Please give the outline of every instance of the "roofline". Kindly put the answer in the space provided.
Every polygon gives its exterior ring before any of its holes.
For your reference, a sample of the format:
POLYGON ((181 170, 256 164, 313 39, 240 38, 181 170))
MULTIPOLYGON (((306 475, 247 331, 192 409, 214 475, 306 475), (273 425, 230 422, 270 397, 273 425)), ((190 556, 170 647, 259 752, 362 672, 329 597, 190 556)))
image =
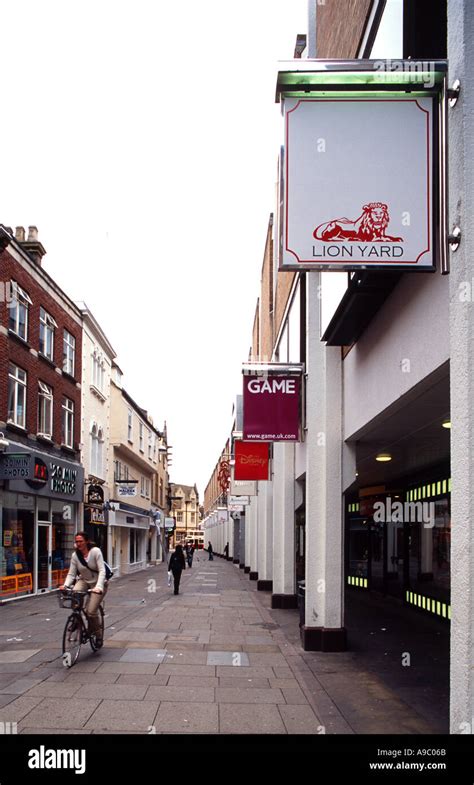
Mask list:
POLYGON ((147 418, 148 414, 146 410, 142 409, 125 389, 122 386, 121 392, 124 398, 134 407, 136 411, 146 422, 148 427, 152 430, 161 438, 163 438, 163 433, 159 431, 156 427, 149 422, 147 418))
POLYGON ((82 317, 81 311, 76 304, 61 288, 40 264, 35 263, 32 258, 22 247, 20 243, 8 232, 3 224, 0 224, 0 250, 4 250, 7 249, 8 245, 12 245, 15 249, 28 263, 34 270, 38 272, 40 276, 44 277, 49 284, 68 304, 75 312, 78 317, 82 317), (1 239, 1 235, 9 241, 4 246, 1 239))
POLYGON ((92 326, 100 339, 109 353, 112 361, 118 356, 100 325, 85 302, 81 301, 76 303, 80 310, 84 320, 89 322, 92 326))

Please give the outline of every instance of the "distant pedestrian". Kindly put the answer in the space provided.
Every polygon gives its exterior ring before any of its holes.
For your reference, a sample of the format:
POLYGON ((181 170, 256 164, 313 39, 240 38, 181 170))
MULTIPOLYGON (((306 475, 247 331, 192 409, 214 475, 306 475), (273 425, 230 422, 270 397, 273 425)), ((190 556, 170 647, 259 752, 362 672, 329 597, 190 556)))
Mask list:
POLYGON ((171 556, 169 561, 168 570, 172 572, 174 580, 174 594, 179 595, 179 587, 182 571, 186 568, 185 559, 182 546, 178 544, 174 552, 171 556))
POLYGON ((229 557, 229 543, 227 542, 225 547, 224 548, 224 555, 227 561, 229 557))
POLYGON ((213 550, 211 542, 209 541, 208 545, 209 561, 213 560, 213 550))
POLYGON ((186 555, 189 569, 190 568, 192 568, 193 557, 194 553, 194 547, 192 543, 187 543, 185 550, 186 550, 186 555))

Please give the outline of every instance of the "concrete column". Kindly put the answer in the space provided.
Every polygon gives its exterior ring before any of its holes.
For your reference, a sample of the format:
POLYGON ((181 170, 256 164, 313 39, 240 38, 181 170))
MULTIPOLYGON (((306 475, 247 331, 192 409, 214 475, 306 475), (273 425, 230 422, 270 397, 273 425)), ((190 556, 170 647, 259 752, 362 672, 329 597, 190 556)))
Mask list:
POLYGON ((273 490, 272 483, 269 479, 268 483, 263 481, 260 485, 258 508, 258 579, 257 589, 261 591, 272 591, 272 560, 273 540, 272 536, 273 522, 272 518, 273 498, 273 490))
POLYGON ((319 273, 307 274, 307 364, 306 419, 307 429, 306 502, 306 566, 305 624, 300 628, 304 650, 339 651, 346 647, 346 637, 343 622, 343 522, 341 493, 342 471, 342 413, 340 348, 326 347, 320 340, 320 322, 319 273))
MULTIPOLYGON (((245 564, 246 546, 246 521, 247 517, 246 512, 240 517, 239 534, 239 568, 244 569, 245 564)), ((248 508, 246 506, 246 511, 248 508)))
POLYGON ((472 512, 474 507, 474 237, 471 230, 474 214, 474 85, 472 77, 474 70, 474 17, 471 0, 448 0, 448 50, 450 83, 457 78, 461 81, 461 93, 457 104, 449 110, 449 211, 448 230, 459 224, 462 231, 462 241, 456 253, 451 253, 450 289, 451 397, 451 460, 452 482, 451 514, 453 523, 451 549, 451 661, 450 672, 451 689, 450 712, 451 733, 474 733, 474 669, 468 665, 472 663, 474 632, 474 531, 472 523, 472 512))
POLYGON ((245 564, 244 569, 247 574, 250 572, 251 556, 251 531, 253 515, 252 509, 256 501, 256 497, 251 497, 250 504, 246 507, 245 526, 245 564))
POLYGON ((273 454, 273 540, 272 567, 273 581, 272 608, 297 608, 297 601, 295 586, 295 525, 294 521, 295 511, 295 444, 274 443, 273 454))
POLYGON ((249 576, 250 580, 258 580, 258 561, 259 539, 259 498, 263 491, 258 487, 258 495, 252 498, 251 505, 251 517, 250 540, 250 571, 249 576))

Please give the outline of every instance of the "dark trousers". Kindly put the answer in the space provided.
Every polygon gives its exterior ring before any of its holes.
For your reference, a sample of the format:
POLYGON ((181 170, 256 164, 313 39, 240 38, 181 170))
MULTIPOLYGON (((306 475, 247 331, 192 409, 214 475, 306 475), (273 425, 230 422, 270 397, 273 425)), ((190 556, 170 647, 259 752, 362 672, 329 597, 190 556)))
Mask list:
POLYGON ((178 594, 179 592, 179 587, 181 576, 182 571, 181 569, 179 570, 173 570, 174 586, 174 594, 178 594))

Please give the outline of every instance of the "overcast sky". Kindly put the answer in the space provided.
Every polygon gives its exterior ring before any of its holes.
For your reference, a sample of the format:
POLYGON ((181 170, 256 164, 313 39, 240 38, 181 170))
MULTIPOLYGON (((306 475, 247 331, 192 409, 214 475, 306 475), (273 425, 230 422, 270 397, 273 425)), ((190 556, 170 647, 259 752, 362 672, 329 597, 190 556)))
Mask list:
POLYGON ((2 147, 0 222, 7 226, 36 225, 47 253, 42 265, 73 300, 85 300, 116 350, 126 389, 153 417, 159 428, 165 419, 174 453, 171 481, 197 485, 201 495, 230 429, 232 402, 241 385, 240 364, 247 359, 269 214, 273 211, 281 120, 278 106, 274 103, 277 61, 292 58, 297 33, 306 32, 306 0, 187 0, 164 2, 160 0, 10 0, 3 4, 0 68, 2 75, 2 147))

